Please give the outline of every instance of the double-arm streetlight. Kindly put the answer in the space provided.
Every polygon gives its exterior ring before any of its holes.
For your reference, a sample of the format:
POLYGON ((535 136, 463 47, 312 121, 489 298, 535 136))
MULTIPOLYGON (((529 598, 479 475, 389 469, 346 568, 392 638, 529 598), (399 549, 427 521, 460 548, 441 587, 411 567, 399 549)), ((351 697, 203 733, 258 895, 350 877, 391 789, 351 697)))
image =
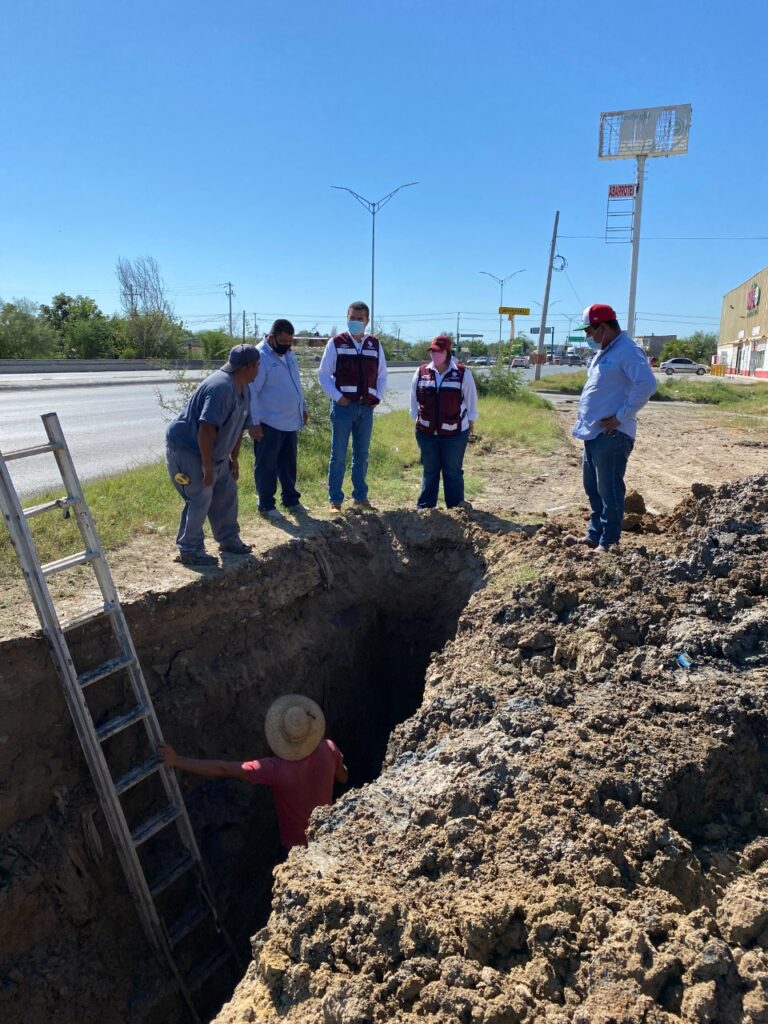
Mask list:
MULTIPOLYGON (((525 272, 525 268, 514 272, 506 277, 501 278, 489 272, 481 271, 480 273, 493 279, 500 285, 500 295, 499 308, 503 307, 503 294, 504 284, 519 273, 525 272)), ((499 314, 499 347, 502 343, 502 329, 503 315, 499 314)))
POLYGON ((372 216, 371 274, 371 290, 370 317, 371 331, 375 331, 374 311, 375 261, 375 219, 377 212, 403 188, 417 185, 419 182, 410 182, 401 185, 379 200, 373 201, 366 199, 346 186, 330 186, 335 189, 346 191, 354 197, 361 205, 365 207, 372 216))

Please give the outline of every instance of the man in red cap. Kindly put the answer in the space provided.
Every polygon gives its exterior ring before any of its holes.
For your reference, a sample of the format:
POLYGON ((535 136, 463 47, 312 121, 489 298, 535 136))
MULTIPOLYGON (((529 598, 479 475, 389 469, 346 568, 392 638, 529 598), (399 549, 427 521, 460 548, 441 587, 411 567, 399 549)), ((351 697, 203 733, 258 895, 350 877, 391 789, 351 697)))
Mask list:
POLYGON ((579 542, 599 553, 606 553, 619 544, 624 510, 625 487, 624 478, 628 459, 634 445, 637 414, 656 390, 656 380, 645 353, 620 326, 613 307, 603 304, 595 304, 584 310, 582 324, 575 329, 585 331, 588 347, 595 352, 581 396, 573 436, 584 442, 583 484, 590 503, 591 514, 586 534, 579 542))

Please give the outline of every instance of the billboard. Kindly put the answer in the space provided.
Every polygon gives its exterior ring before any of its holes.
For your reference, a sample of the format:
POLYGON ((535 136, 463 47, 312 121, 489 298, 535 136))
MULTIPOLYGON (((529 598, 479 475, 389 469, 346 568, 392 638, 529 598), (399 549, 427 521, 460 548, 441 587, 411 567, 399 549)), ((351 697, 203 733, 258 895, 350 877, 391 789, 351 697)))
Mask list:
POLYGON ((641 156, 652 157, 679 155, 687 153, 692 111, 690 104, 601 113, 598 157, 605 160, 622 159, 641 156))

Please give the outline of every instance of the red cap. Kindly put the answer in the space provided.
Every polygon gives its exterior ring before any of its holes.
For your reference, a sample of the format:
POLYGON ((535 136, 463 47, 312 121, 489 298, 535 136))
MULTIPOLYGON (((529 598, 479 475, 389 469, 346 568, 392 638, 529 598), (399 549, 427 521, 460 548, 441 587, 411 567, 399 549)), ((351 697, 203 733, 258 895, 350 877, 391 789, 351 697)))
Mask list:
POLYGON ((452 344, 452 339, 445 335, 440 335, 433 339, 429 346, 429 350, 441 351, 446 352, 450 352, 452 344))
POLYGON ((607 304, 594 304, 584 310, 582 315, 583 323, 574 329, 579 330, 586 330, 589 328, 595 327, 610 320, 618 320, 615 310, 607 304))

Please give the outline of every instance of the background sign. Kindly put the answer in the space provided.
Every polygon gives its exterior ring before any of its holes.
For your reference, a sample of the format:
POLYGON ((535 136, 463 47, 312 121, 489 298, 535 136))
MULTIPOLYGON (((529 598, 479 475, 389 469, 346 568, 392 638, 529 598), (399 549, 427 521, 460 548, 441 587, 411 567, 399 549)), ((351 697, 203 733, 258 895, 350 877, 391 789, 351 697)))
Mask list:
POLYGON ((622 199, 633 198, 636 193, 636 184, 610 184, 608 195, 609 199, 622 199))
POLYGON ((506 314, 511 316, 518 315, 530 315, 530 308, 516 307, 499 307, 498 314, 506 314))

